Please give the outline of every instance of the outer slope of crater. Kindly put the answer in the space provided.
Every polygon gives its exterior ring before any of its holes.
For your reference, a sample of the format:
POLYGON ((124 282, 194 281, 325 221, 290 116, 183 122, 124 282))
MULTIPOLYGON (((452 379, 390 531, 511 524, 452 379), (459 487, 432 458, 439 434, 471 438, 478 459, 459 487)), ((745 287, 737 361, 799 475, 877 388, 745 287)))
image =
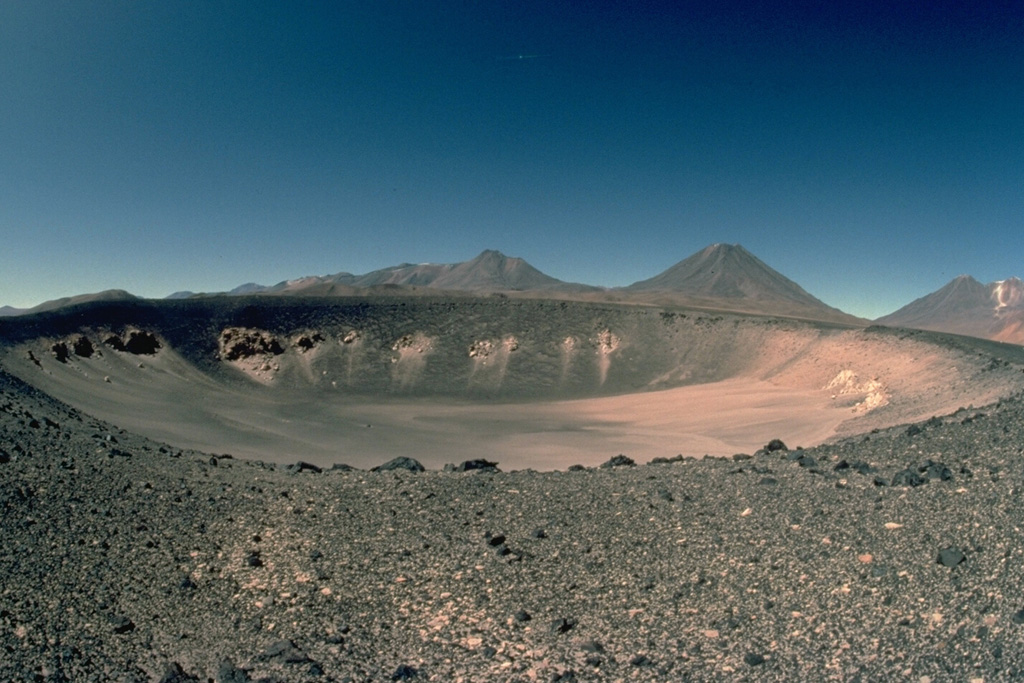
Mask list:
POLYGON ((1019 502, 1024 410, 1019 399, 795 453, 779 450, 743 458, 565 472, 376 472, 277 467, 172 448, 86 416, 0 371, 0 575, 5 576, 0 615, 0 680, 226 681, 469 680, 1019 680, 1024 673, 1024 557, 1019 541, 1019 502))

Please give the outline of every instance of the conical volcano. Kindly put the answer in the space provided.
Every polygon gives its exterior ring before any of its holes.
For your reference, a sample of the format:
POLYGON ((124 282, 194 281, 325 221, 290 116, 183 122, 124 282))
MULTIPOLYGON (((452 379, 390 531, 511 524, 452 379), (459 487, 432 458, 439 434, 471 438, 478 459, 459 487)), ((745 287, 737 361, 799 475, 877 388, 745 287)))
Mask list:
POLYGON ((877 320, 881 324, 953 333, 1024 345, 1024 283, 1016 277, 985 284, 968 275, 961 275, 938 290, 914 301, 900 309, 877 320))
POLYGON ((674 301, 757 313, 803 317, 821 320, 852 322, 856 319, 823 303, 794 282, 767 265, 740 245, 713 244, 683 260, 652 278, 637 282, 625 288, 628 292, 642 294, 655 301, 674 301))

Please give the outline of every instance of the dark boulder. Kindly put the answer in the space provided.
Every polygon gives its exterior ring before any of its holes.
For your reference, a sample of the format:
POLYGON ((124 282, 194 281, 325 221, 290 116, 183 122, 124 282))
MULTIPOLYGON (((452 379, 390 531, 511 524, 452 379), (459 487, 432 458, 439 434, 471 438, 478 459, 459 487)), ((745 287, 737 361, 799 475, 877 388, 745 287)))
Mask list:
POLYGON ((934 462, 929 459, 919 466, 918 471, 920 473, 928 479, 938 479, 941 481, 948 481, 952 479, 953 475, 951 471, 948 467, 941 463, 934 462))
POLYGON ((198 683, 199 678, 189 674, 184 671, 180 664, 173 662, 167 668, 163 676, 159 679, 159 683, 198 683))
POLYGON ((567 633, 577 625, 577 621, 572 618, 560 618, 552 621, 551 628, 552 632, 563 634, 567 633))
POLYGON ((371 472, 380 472, 398 470, 406 470, 417 473, 425 471, 423 465, 416 460, 405 456, 399 456, 383 464, 371 469, 371 472))
POLYGON ((247 683, 251 680, 247 672, 243 669, 236 667, 231 660, 225 659, 220 662, 216 679, 217 683, 247 683))
POLYGON ((290 640, 280 640, 273 643, 264 650, 258 657, 261 660, 289 664, 297 664, 306 663, 311 661, 305 653, 290 640))
POLYGON ((115 634, 125 634, 135 630, 135 625, 128 617, 120 615, 110 616, 110 623, 115 634))
POLYGON ((635 467, 636 465, 635 461, 627 456, 622 454, 613 457, 601 465, 600 468, 605 469, 620 467, 635 467))
POLYGON ((965 561, 966 557, 962 551, 955 547, 949 547, 939 551, 936 562, 948 568, 953 568, 965 561))
POLYGON ((911 469, 906 469, 896 473, 893 478, 891 486, 899 486, 916 487, 927 483, 927 480, 911 469))
POLYGON ((390 681, 397 681, 410 680, 419 677, 420 673, 416 668, 408 665, 400 665, 390 677, 390 681))
POLYGON ((303 461, 299 461, 293 464, 292 464, 287 467, 288 472, 297 474, 303 472, 322 473, 322 468, 314 464, 303 461))
POLYGON ((499 472, 498 463, 489 461, 485 459, 474 459, 465 461, 455 467, 453 471, 458 472, 464 472, 476 470, 490 472, 499 472))
POLYGON ((783 441, 779 439, 773 439, 764 446, 763 450, 772 453, 778 451, 788 451, 789 449, 783 441))

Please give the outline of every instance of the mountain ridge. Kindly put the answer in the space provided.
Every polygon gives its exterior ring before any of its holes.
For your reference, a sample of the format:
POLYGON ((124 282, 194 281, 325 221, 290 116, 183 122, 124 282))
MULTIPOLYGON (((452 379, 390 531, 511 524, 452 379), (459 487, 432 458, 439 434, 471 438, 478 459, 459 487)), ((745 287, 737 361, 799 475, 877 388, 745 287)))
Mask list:
POLYGON ((984 284, 969 275, 960 275, 942 287, 875 321, 880 324, 958 334, 1024 345, 1024 283, 1017 276, 984 284))

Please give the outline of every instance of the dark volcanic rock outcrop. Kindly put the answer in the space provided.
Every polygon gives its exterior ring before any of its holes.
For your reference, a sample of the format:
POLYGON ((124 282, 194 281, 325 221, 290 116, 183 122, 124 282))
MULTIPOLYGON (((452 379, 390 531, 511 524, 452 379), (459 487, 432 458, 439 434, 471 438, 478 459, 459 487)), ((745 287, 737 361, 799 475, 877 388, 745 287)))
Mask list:
POLYGON ((273 334, 259 330, 239 328, 226 328, 219 334, 219 343, 223 360, 232 361, 254 357, 279 355, 284 353, 284 348, 279 340, 273 334))

